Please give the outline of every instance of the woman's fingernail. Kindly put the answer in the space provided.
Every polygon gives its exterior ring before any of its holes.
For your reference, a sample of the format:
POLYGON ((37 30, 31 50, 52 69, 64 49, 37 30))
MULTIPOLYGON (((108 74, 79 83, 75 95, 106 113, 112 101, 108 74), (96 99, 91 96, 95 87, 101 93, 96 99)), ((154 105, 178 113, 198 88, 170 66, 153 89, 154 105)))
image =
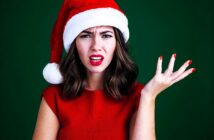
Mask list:
POLYGON ((176 53, 173 54, 174 58, 176 58, 176 53))
POLYGON ((190 64, 188 65, 192 64, 192 60, 189 60, 188 64, 190 64))
POLYGON ((192 73, 196 71, 196 69, 194 67, 192 70, 192 73))
POLYGON ((160 56, 159 59, 162 60, 162 56, 160 56))

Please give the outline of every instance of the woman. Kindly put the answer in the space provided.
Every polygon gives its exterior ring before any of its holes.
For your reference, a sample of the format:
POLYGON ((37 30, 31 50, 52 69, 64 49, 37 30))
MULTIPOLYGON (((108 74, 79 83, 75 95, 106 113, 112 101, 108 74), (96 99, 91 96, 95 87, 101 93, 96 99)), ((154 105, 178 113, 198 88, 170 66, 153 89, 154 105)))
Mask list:
POLYGON ((128 23, 125 15, 114 1, 79 1, 65 0, 60 11, 51 36, 51 63, 46 66, 43 72, 45 79, 49 82, 56 85, 51 85, 44 90, 35 130, 33 137, 34 140, 52 140, 56 139, 67 140, 101 140, 99 139, 114 140, 130 139, 133 140, 155 140, 155 100, 158 94, 173 84, 179 81, 195 71, 195 68, 185 69, 191 64, 191 60, 186 61, 176 72, 172 72, 176 56, 176 54, 172 54, 167 70, 162 74, 162 55, 158 59, 156 73, 154 77, 144 86, 136 82, 138 72, 137 67, 128 56, 126 44, 129 37, 128 23), (66 57, 61 60, 61 56, 63 45, 67 53, 66 57))

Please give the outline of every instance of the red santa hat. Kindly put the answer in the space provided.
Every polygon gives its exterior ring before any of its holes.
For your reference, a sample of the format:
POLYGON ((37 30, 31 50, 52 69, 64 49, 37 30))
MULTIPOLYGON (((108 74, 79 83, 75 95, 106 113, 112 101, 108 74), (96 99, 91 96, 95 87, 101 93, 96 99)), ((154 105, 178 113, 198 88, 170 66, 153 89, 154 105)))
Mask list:
POLYGON ((78 35, 80 33, 84 30, 92 27, 99 26, 110 26, 118 28, 123 34, 124 38, 127 43, 129 36, 128 21, 125 15, 117 4, 114 0, 64 0, 59 12, 58 17, 54 25, 51 35, 51 39, 50 44, 51 50, 50 63, 47 64, 43 70, 43 75, 46 81, 52 84, 59 84, 63 82, 63 77, 60 72, 58 63, 60 62, 62 54, 64 48, 66 52, 68 52, 72 43, 78 35))

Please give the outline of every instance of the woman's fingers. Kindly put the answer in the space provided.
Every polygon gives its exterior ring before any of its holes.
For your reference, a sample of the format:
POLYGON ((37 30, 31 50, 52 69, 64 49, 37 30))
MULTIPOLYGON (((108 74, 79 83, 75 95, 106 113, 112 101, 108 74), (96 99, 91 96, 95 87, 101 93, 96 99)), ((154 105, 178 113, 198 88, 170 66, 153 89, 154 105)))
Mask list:
POLYGON ((197 69, 193 68, 191 68, 187 70, 186 71, 187 67, 193 62, 190 60, 186 61, 176 72, 173 72, 174 65, 176 56, 176 54, 174 53, 171 58, 169 63, 168 66, 167 70, 163 73, 162 72, 162 56, 159 57, 157 63, 157 67, 155 76, 147 83, 144 89, 147 93, 151 93, 150 95, 154 97, 155 97, 161 92, 175 83, 181 80, 186 77, 197 69))
POLYGON ((161 55, 158 59, 157 64, 156 74, 161 74, 162 72, 162 57, 161 55))
POLYGON ((171 75, 172 71, 173 73, 174 64, 176 56, 176 53, 174 53, 171 57, 170 61, 168 65, 168 67, 164 74, 165 75, 171 75))
POLYGON ((177 70, 174 74, 173 72, 172 79, 173 80, 177 78, 177 77, 183 73, 190 64, 192 64, 192 60, 187 60, 178 70, 178 72, 177 70))
POLYGON ((193 68, 186 70, 189 65, 192 64, 192 60, 188 60, 175 72, 173 72, 174 65, 176 56, 176 53, 174 53, 171 57, 170 62, 169 62, 167 70, 162 74, 162 56, 160 56, 158 60, 157 65, 156 75, 161 76, 163 81, 167 81, 171 84, 170 85, 174 84, 174 83, 179 81, 187 76, 196 70, 197 69, 193 68))
POLYGON ((180 75, 178 76, 180 77, 178 77, 172 81, 172 85, 173 84, 181 80, 186 77, 190 74, 196 71, 196 69, 195 68, 191 68, 185 71, 185 72, 180 75))

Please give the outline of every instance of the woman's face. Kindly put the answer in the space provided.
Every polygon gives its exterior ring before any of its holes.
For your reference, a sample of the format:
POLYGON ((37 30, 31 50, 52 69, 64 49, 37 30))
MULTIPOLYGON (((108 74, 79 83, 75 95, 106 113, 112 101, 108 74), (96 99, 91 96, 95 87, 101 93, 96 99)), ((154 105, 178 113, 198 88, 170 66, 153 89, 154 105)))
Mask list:
POLYGON ((79 56, 81 61, 86 68, 88 72, 95 73, 103 73, 105 70, 109 65, 112 60, 114 53, 116 45, 116 40, 113 28, 109 26, 96 26, 98 27, 93 27, 85 30, 78 35, 76 39, 76 45, 79 56))

